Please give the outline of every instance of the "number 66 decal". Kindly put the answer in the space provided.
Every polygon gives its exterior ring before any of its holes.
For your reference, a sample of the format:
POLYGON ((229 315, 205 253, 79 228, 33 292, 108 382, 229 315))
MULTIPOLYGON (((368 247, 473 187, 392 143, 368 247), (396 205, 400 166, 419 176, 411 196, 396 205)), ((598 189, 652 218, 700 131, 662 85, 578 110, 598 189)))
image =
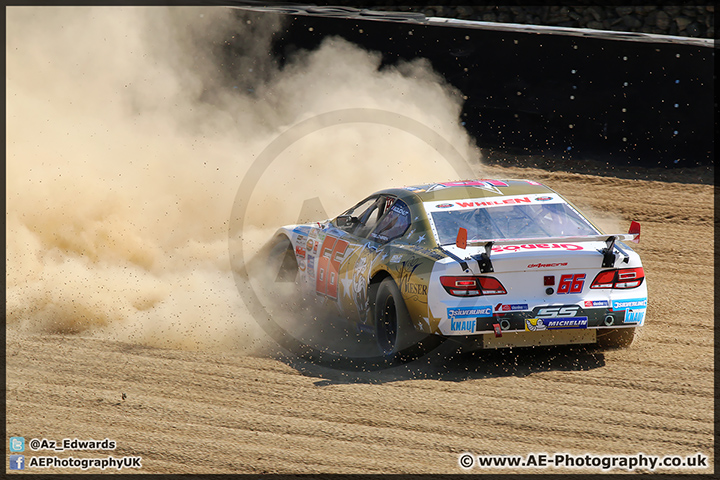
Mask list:
POLYGON ((584 286, 585 274, 577 274, 573 275, 567 274, 569 275, 562 275, 560 279, 557 292, 558 294, 577 293, 581 293, 584 286))
POLYGON ((348 242, 335 237, 327 236, 323 243, 319 253, 316 282, 316 290, 318 294, 321 294, 337 300, 338 280, 338 273, 340 262, 343 257, 348 246, 348 242))

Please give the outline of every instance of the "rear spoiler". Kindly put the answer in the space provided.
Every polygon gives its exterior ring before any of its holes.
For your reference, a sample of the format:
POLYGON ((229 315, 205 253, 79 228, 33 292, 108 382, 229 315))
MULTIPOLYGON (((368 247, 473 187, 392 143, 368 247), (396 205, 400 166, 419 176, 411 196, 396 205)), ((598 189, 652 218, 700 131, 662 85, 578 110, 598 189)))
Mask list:
POLYGON ((483 246, 486 250, 479 255, 472 256, 478 263, 481 272, 486 273, 494 271, 490 257, 492 247, 498 245, 543 244, 562 243, 605 242, 607 247, 599 251, 603 256, 602 268, 609 268, 615 265, 615 249, 623 255, 623 262, 629 263, 629 255, 614 243, 618 241, 630 241, 639 244, 640 234, 640 223, 632 221, 628 234, 601 235, 550 237, 492 240, 467 240, 467 231, 464 227, 459 228, 455 244, 459 249, 464 249, 468 246, 483 246))

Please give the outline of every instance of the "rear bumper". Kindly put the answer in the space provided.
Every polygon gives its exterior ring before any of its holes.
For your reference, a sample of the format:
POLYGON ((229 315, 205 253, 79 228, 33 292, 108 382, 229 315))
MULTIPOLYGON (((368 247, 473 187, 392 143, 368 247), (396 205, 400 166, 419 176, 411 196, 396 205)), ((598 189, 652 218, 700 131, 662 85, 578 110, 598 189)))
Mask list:
POLYGON ((595 344, 597 340, 597 334, 601 329, 591 328, 593 329, 564 330, 533 332, 520 331, 504 333, 498 337, 494 333, 484 334, 446 337, 451 341, 460 344, 463 350, 468 351, 487 349, 513 348, 543 346, 595 344))
POLYGON ((493 311, 491 306, 448 309, 453 314, 440 321, 440 334, 449 337, 456 337, 489 334, 494 334, 499 331, 503 333, 531 332, 598 329, 642 326, 645 320, 646 306, 646 299, 638 299, 625 302, 601 301, 605 308, 597 308, 599 301, 559 306, 537 306, 531 310, 517 311, 493 311), (589 304, 590 308, 583 308, 581 304, 589 304), (621 303, 624 308, 617 308, 621 303))
POLYGON ((641 309, 615 310, 608 308, 596 308, 588 309, 578 308, 576 313, 571 317, 539 317, 531 312, 512 312, 500 314, 496 314, 491 317, 479 317, 475 319, 475 333, 494 333, 494 325, 498 324, 503 332, 517 332, 547 330, 556 330, 606 328, 612 328, 632 326, 640 326, 644 323, 645 307, 641 309))

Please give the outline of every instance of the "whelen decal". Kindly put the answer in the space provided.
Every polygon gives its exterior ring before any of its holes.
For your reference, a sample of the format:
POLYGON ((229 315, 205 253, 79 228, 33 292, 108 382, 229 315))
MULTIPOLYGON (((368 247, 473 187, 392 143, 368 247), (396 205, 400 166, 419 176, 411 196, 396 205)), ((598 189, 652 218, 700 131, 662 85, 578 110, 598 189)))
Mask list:
POLYGON ((542 264, 544 263, 531 264, 527 265, 527 268, 544 268, 559 267, 563 267, 569 265, 565 262, 561 263, 556 263, 542 264))
POLYGON ((626 310, 630 308, 645 307, 647 306, 647 297, 642 299, 618 300, 612 301, 612 309, 615 311, 619 311, 626 310))
POLYGON ((531 331, 557 330, 562 329, 586 329, 588 324, 588 317, 570 317, 566 318, 535 318, 525 319, 525 331, 531 331))
MULTIPOLYGON (((482 208, 495 207, 505 207, 520 204, 536 204, 541 203, 534 195, 522 195, 508 196, 502 195, 502 191, 498 191, 492 193, 497 193, 497 196, 490 196, 477 198, 459 199, 443 203, 427 202, 424 203, 426 211, 431 212, 446 209, 458 210, 482 207, 482 208)), ((556 203, 565 204, 565 202, 557 198, 553 197, 549 200, 543 200, 542 202, 556 203)), ((497 190, 495 186, 487 185, 488 188, 497 190)), ((443 186, 438 184, 441 188, 443 186)))
POLYGON ((501 206, 524 203, 531 203, 530 197, 524 197, 522 198, 509 198, 502 200, 474 201, 466 202, 460 201, 456 201, 457 205, 464 208, 475 207, 497 206, 501 206))

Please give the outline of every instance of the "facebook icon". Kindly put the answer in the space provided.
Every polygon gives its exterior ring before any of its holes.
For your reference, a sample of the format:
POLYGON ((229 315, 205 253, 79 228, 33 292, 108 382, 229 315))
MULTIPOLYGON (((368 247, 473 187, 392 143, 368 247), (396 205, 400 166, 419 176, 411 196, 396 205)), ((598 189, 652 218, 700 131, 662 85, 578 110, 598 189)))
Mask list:
POLYGON ((10 469, 13 470, 24 470, 25 463, 24 456, 25 455, 10 455, 10 469))

